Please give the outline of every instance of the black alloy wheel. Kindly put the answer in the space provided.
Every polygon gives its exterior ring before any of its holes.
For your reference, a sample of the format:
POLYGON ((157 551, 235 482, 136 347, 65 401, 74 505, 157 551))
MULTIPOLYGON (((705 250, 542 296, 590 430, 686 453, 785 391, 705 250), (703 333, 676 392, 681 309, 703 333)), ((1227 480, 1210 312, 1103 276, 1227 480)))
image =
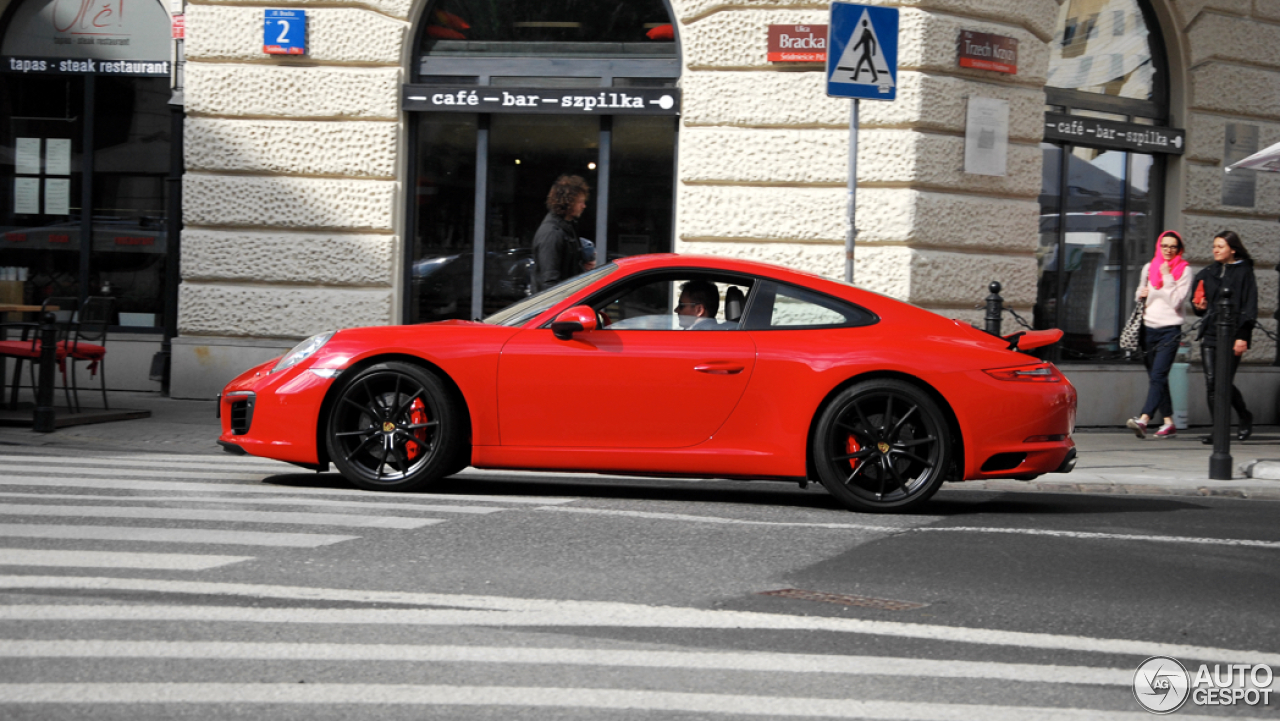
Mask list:
POLYGON ((950 464, 950 433, 945 419, 936 402, 922 390, 906 382, 895 380, 872 380, 855 384, 839 393, 820 414, 813 439, 813 460, 821 483, 850 510, 869 512, 905 511, 916 507, 928 500, 940 487, 950 464))
POLYGON ((358 487, 369 490, 406 491, 419 489, 464 467, 469 457, 464 446, 466 435, 461 425, 464 416, 439 378, 424 369, 406 363, 386 362, 363 369, 344 384, 335 398, 328 417, 325 436, 329 456, 342 475, 358 487))

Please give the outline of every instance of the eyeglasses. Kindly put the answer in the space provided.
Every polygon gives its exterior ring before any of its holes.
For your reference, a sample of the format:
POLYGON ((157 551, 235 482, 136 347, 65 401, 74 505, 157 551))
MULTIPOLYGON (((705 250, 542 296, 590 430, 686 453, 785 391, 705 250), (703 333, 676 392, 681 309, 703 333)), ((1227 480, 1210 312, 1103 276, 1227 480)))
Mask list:
POLYGON ((675 307, 674 312, 679 313, 681 307, 688 306, 692 306, 701 305, 700 303, 690 302, 678 302, 675 307))

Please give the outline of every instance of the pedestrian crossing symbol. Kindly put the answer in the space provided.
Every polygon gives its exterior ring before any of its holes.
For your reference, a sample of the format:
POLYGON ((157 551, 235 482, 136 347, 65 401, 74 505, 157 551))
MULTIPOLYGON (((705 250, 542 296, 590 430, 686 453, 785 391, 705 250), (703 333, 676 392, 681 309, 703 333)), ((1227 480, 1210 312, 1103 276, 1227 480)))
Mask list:
POLYGON ((896 99, 898 9, 832 2, 827 61, 827 92, 829 96, 882 100, 896 99))

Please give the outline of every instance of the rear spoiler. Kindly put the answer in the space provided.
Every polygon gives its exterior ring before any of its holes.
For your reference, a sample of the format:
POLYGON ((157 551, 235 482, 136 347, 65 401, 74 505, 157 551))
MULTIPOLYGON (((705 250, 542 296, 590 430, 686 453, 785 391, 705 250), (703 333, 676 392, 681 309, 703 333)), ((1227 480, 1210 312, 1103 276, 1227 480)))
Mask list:
POLYGON ((1007 350, 1026 351, 1041 347, 1052 345, 1057 342, 1063 337, 1064 333, 1061 329, 1048 329, 1044 330, 1036 330, 1022 331, 1001 337, 1008 342, 1007 350))

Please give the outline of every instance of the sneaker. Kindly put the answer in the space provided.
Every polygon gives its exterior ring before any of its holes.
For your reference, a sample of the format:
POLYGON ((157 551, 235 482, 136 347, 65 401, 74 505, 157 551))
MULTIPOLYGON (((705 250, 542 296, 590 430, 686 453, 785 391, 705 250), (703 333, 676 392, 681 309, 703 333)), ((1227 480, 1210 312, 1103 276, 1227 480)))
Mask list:
POLYGON ((1126 425, 1129 429, 1133 430, 1137 438, 1145 438, 1146 433, 1147 423, 1142 421, 1137 418, 1132 418, 1127 421, 1126 425))
POLYGON ((1154 435, 1159 438, 1164 438, 1176 436, 1177 430, 1175 425, 1171 423, 1161 426, 1160 428, 1154 435))

